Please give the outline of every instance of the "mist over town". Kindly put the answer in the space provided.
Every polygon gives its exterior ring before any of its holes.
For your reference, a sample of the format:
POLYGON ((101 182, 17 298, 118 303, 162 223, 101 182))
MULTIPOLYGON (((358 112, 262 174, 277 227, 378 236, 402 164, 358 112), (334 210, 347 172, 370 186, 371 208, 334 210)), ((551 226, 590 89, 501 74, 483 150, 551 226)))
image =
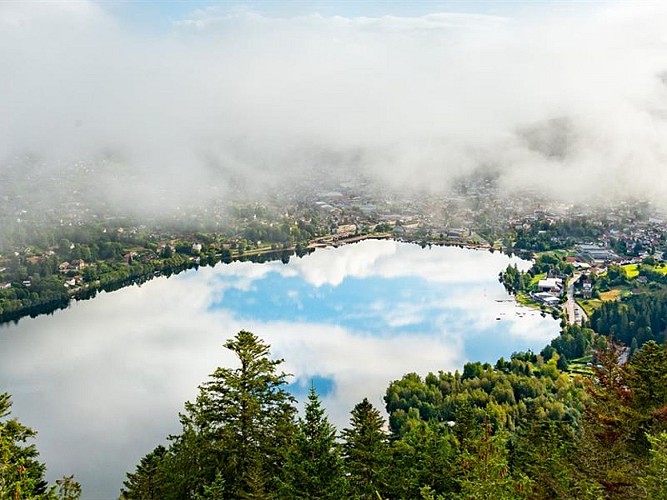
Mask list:
POLYGON ((113 205, 132 208, 205 203, 242 189, 251 195, 309 183, 313 170, 333 185, 353 172, 382 188, 443 193, 459 178, 480 171, 493 172, 503 193, 530 188, 551 199, 574 201, 635 197, 660 203, 664 199, 665 115, 664 7, 658 2, 585 4, 580 10, 558 4, 506 14, 432 12, 420 15, 349 16, 317 13, 262 13, 263 9, 225 4, 193 11, 155 30, 141 30, 125 21, 119 6, 109 2, 4 2, 0 9, 0 54, 5 74, 0 95, 1 117, 0 162, 3 190, 11 189, 11 172, 38 172, 29 182, 34 190, 59 192, 59 177, 75 170, 87 182, 83 187, 69 181, 67 186, 113 205))

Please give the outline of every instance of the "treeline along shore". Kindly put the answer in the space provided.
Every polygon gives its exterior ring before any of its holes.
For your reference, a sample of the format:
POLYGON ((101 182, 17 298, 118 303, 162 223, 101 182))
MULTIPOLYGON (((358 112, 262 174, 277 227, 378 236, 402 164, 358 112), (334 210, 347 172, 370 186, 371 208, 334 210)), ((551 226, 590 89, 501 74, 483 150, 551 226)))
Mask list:
MULTIPOLYGON (((302 244, 288 245, 273 243, 249 245, 244 241, 198 243, 210 239, 201 235, 184 235, 161 243, 138 241, 133 238, 125 239, 76 242, 64 238, 58 245, 42 250, 29 245, 25 254, 15 255, 5 260, 0 270, 0 323, 15 322, 26 316, 34 317, 68 307, 72 300, 86 300, 94 298, 101 291, 110 292, 148 281, 156 277, 178 274, 185 270, 235 261, 249 261, 259 263, 278 260, 287 263, 292 256, 303 257, 319 248, 351 244, 370 239, 394 239, 411 243, 464 246, 463 244, 437 240, 397 238, 387 231, 336 237, 331 235, 314 238, 302 244)), ((485 244, 465 243, 466 248, 490 248, 485 244)))

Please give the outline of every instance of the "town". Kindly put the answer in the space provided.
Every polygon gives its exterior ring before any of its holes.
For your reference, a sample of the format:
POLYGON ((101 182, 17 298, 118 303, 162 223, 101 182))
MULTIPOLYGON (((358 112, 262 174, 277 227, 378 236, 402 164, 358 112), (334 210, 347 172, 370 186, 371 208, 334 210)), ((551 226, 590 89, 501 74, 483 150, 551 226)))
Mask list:
POLYGON ((289 259, 293 253, 300 256, 318 247, 344 244, 367 238, 390 238, 427 245, 455 245, 517 254, 537 262, 536 270, 527 280, 508 277, 504 281, 520 301, 564 311, 570 323, 582 323, 605 299, 611 301, 654 285, 641 270, 663 273, 663 255, 667 252, 665 215, 645 202, 569 204, 547 199, 538 192, 503 194, 492 172, 480 172, 459 179, 442 193, 406 191, 388 188, 352 173, 334 183, 314 171, 311 179, 289 189, 264 193, 253 201, 240 189, 220 198, 203 195, 209 202, 178 206, 165 197, 156 204, 171 207, 158 217, 149 208, 140 213, 137 202, 121 208, 91 195, 89 176, 100 174, 85 163, 76 164, 58 179, 49 179, 49 173, 36 162, 32 171, 6 169, 3 173, 0 207, 0 320, 5 321, 66 306, 70 299, 92 298, 98 290, 111 290, 191 267, 241 259, 289 259), (41 189, 35 189, 35 196, 23 196, 25 180, 38 186, 49 181, 63 189, 57 197, 40 198, 41 189), (620 266, 629 278, 637 278, 630 285, 603 288, 609 267, 620 266), (549 257, 554 261, 540 267, 549 257))

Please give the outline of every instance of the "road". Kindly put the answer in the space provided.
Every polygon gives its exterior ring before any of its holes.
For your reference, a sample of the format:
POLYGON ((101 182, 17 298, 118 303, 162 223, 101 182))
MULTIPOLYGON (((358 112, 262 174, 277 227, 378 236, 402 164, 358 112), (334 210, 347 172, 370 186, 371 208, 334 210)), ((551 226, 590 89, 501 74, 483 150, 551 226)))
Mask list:
POLYGON ((587 321, 588 318, 585 312, 574 299, 574 286, 581 276, 581 273, 574 273, 572 277, 567 284, 567 300, 565 304, 565 309, 569 325, 575 324, 581 325, 583 321, 587 321))

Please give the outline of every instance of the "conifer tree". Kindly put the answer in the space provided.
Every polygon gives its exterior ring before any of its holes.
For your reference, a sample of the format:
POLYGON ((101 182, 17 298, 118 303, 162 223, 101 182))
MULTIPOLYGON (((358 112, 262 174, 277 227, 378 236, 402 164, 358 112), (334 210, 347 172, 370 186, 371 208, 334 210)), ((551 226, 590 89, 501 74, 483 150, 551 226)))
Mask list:
POLYGON ((159 445, 151 452, 142 458, 134 473, 126 473, 127 478, 123 483, 124 487, 121 491, 121 500, 126 499, 159 500, 164 497, 163 489, 164 485, 164 474, 160 469, 162 459, 167 451, 164 446, 159 445))
POLYGON ((47 483, 44 479, 45 466, 37 460, 38 453, 34 444, 26 444, 30 439, 34 438, 36 432, 25 426, 15 419, 9 419, 11 404, 10 396, 6 393, 0 393, 0 498, 43 498, 47 492, 47 483))
POLYGON ((648 435, 647 437, 651 446, 649 463, 645 473, 639 480, 646 498, 663 499, 667 498, 667 433, 661 432, 654 436, 648 435))
POLYGON ((365 397, 362 402, 358 403, 351 412, 351 427, 343 431, 343 446, 345 466, 348 474, 349 488, 349 498, 362 499, 371 499, 384 498, 388 480, 388 470, 391 458, 388 438, 384 431, 385 423, 379 412, 365 397))
POLYGON ((430 491, 434 494, 453 491, 456 487, 454 480, 455 472, 454 468, 457 449, 457 442, 447 425, 433 420, 426 422, 421 419, 416 408, 411 408, 405 422, 402 427, 402 435, 394 437, 392 444, 392 469, 400 472, 391 475, 390 480, 391 490, 394 496, 400 498, 419 498, 423 491, 430 491))
POLYGON ((240 361, 238 369, 218 368, 201 387, 195 403, 186 403, 186 414, 182 416, 183 426, 192 428, 205 442, 208 449, 198 464, 206 484, 213 482, 217 474, 221 476, 230 497, 252 498, 264 491, 276 491, 276 481, 285 460, 285 453, 291 441, 294 430, 294 398, 284 390, 287 374, 277 371, 283 360, 271 360, 268 345, 251 332, 241 330, 236 336, 225 343, 225 347, 233 351, 240 361))
POLYGON ((343 497, 345 485, 341 452, 340 447, 336 441, 336 428, 328 421, 315 389, 311 387, 306 406, 304 418, 300 418, 293 443, 289 450, 286 464, 283 470, 283 479, 280 490, 282 499, 339 499, 343 497))
POLYGON ((514 500, 531 497, 531 480, 520 472, 514 472, 509 468, 507 446, 507 432, 499 431, 494 434, 489 424, 485 424, 480 432, 475 433, 465 445, 465 448, 459 457, 461 473, 459 498, 469 500, 514 500))
POLYGON ((622 362, 622 349, 618 345, 608 342, 596 352, 597 365, 592 368, 595 376, 585 380, 588 396, 578 441, 579 471, 584 478, 600 485, 607 497, 630 498, 637 495, 637 471, 641 469, 641 459, 632 450, 632 437, 636 432, 637 413, 632 404, 633 395, 628 381, 628 365, 622 362))
POLYGON ((241 365, 237 368, 218 368, 200 388, 196 401, 186 403, 186 412, 180 417, 184 429, 180 435, 169 437, 172 442, 166 453, 159 458, 157 470, 150 469, 151 461, 142 460, 135 473, 127 476, 125 498, 143 499, 138 488, 140 476, 151 470, 149 476, 160 478, 160 492, 157 498, 168 500, 215 498, 270 498, 277 491, 278 481, 294 431, 294 398, 283 389, 287 375, 277 370, 283 360, 271 360, 268 345, 251 332, 241 331, 224 346, 234 352, 241 365))

